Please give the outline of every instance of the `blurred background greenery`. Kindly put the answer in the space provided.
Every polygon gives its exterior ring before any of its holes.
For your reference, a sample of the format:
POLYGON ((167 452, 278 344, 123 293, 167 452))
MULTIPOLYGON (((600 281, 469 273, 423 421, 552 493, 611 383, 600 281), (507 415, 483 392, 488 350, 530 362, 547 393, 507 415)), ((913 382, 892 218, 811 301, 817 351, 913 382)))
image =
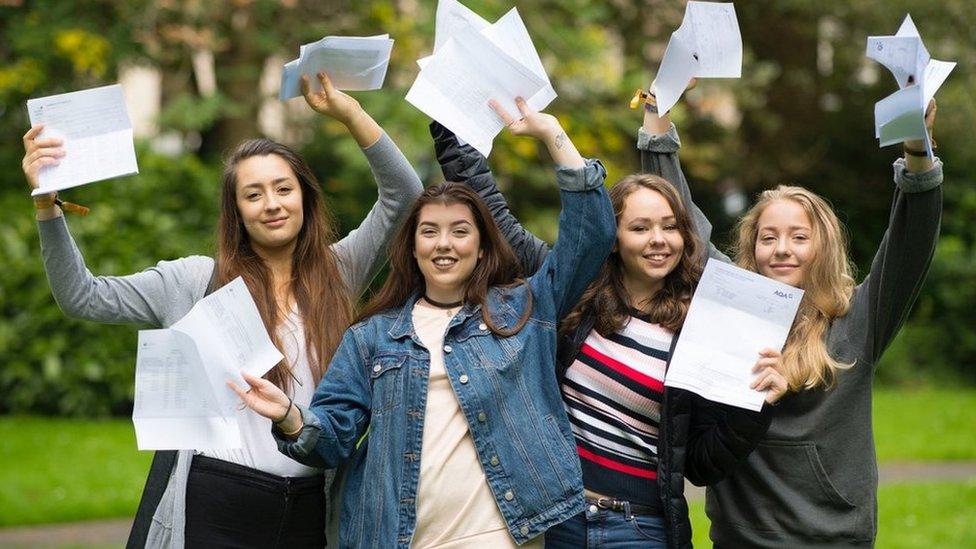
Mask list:
MULTIPOLYGON (((432 48, 435 1, 187 0, 2 1, 0 7, 0 131, 0 171, 0 264, 5 268, 0 287, 0 412, 104 416, 130 413, 135 330, 65 319, 52 300, 42 270, 33 218, 20 165, 21 136, 28 127, 25 99, 143 77, 126 88, 130 112, 150 113, 148 127, 138 128, 140 174, 67 191, 64 195, 93 207, 92 216, 69 222, 95 274, 123 274, 150 266, 158 260, 211 251, 220 155, 242 139, 264 133, 296 145, 313 165, 346 232, 357 224, 376 196, 367 165, 354 143, 335 122, 311 115, 300 98, 283 105, 276 99, 280 65, 295 56, 299 45, 327 34, 365 35, 388 32, 397 40, 384 90, 355 94, 399 144, 428 184, 441 180, 422 114, 402 99, 418 70, 414 61, 432 48)), ((703 81, 672 113, 683 138, 682 161, 696 196, 716 226, 716 237, 727 242, 729 224, 757 191, 782 183, 804 185, 830 198, 851 232, 853 256, 864 272, 886 226, 892 188, 890 164, 899 148, 879 149, 873 135, 873 104, 896 89, 889 72, 863 56, 866 35, 893 33, 910 9, 933 57, 960 62, 938 97, 940 105, 936 134, 946 169, 943 233, 932 271, 906 327, 877 370, 880 382, 914 386, 976 383, 976 229, 971 222, 976 214, 976 150, 967 142, 976 121, 976 102, 972 101, 975 20, 967 15, 973 0, 945 0, 937 10, 921 10, 917 1, 851 2, 836 0, 753 0, 736 4, 745 49, 743 78, 703 81)), ((559 116, 582 152, 605 160, 612 181, 639 168, 634 141, 641 114, 626 107, 633 90, 648 84, 684 11, 683 2, 658 0, 536 0, 520 10, 560 96, 548 110, 559 116)), ((502 136, 490 160, 520 218, 541 236, 554 239, 557 204, 546 153, 533 141, 502 136)), ((467 5, 492 21, 512 6, 511 0, 472 0, 467 5)))
MULTIPOLYGON (((93 273, 125 275, 165 259, 211 251, 221 155, 243 138, 265 134, 297 146, 315 169, 346 232, 356 225, 376 198, 368 167, 355 144, 336 123, 312 115, 301 100, 276 101, 281 64, 297 56, 299 45, 326 36, 389 33, 396 41, 384 90, 354 94, 399 144, 427 184, 441 180, 426 127, 426 117, 402 99, 418 71, 415 61, 432 50, 435 0, 74 0, 0 0, 0 144, 0 325, 0 413, 99 418, 130 415, 137 327, 109 326, 64 318, 53 301, 42 268, 33 213, 20 165, 27 99, 123 81, 131 114, 145 122, 137 130, 140 174, 66 191, 66 198, 93 207, 90 217, 68 219, 93 273)), ((910 11, 933 57, 960 63, 938 95, 937 152, 945 161, 945 207, 942 236, 930 274, 912 314, 878 367, 878 382, 891 388, 891 402, 918 388, 976 387, 976 184, 976 150, 967 142, 976 124, 976 104, 973 100, 976 21, 971 15, 975 0, 943 0, 935 10, 930 3, 898 0, 750 0, 735 3, 745 48, 742 79, 702 81, 672 112, 683 139, 682 162, 697 199, 716 226, 716 238, 727 244, 729 226, 757 192, 780 183, 803 185, 829 198, 849 229, 855 262, 864 274, 886 227, 893 186, 891 164, 900 148, 879 148, 873 132, 873 104, 897 89, 888 71, 863 56, 866 36, 892 34, 910 11)), ((518 6, 560 98, 550 105, 584 155, 603 158, 613 181, 640 168, 634 144, 641 113, 626 107, 635 89, 647 86, 685 9, 680 0, 534 0, 518 6)), ((520 219, 540 236, 553 240, 558 206, 547 155, 534 141, 503 136, 497 140, 490 162, 520 219)), ((944 457, 911 452, 907 459, 976 459, 972 415, 966 415, 960 430, 932 431, 935 439, 961 435, 963 450, 944 457)), ((514 0, 469 0, 464 3, 491 21, 512 7, 514 0)), ((134 502, 126 500, 119 509, 94 515, 124 515, 134 502)), ((25 492, 13 488, 6 501, 11 509, 25 492)), ((925 397, 933 408, 944 393, 935 390, 925 397)), ((13 461, 21 451, 5 445, 13 461)), ((118 490, 133 497, 139 488, 118 490)))

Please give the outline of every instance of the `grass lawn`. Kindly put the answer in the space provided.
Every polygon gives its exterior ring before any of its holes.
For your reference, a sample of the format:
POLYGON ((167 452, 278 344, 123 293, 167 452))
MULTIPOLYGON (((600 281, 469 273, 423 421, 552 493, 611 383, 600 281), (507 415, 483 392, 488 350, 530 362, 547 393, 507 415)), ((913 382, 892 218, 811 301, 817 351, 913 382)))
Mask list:
POLYGON ((52 418, 2 417, 0 421, 0 514, 0 526, 4 526, 133 516, 135 512, 153 452, 137 452, 133 427, 130 420, 73 420, 52 418))
MULTIPOLYGON (((153 453, 137 451, 131 421, 126 419, 102 421, 47 418, 0 417, 0 527, 5 526, 133 516, 153 453)), ((880 390, 875 392, 875 431, 880 461, 915 461, 976 460, 976 391, 934 390, 915 392, 880 390)), ((976 546, 976 521, 967 527, 958 516, 976 516, 976 480, 969 483, 885 486, 881 492, 881 534, 879 546, 903 547, 931 545, 917 540, 938 541, 937 546, 976 546), (906 545, 884 545, 898 542, 906 545)), ((697 541, 707 540, 707 523, 700 503, 693 507, 697 541)))

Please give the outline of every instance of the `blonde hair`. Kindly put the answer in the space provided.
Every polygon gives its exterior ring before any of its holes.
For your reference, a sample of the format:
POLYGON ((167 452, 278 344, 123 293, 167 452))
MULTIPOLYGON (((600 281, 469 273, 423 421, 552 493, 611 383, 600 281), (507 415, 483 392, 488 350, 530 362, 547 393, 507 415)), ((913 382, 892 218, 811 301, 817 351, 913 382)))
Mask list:
POLYGON ((755 253, 759 219, 766 207, 775 201, 788 200, 798 204, 806 213, 811 223, 814 252, 807 266, 804 284, 805 293, 795 321, 788 337, 782 357, 785 377, 792 391, 820 387, 831 387, 835 383, 838 370, 849 368, 854 364, 840 363, 829 355, 825 340, 826 333, 832 321, 847 314, 855 286, 854 267, 849 258, 846 233, 829 203, 814 193, 801 187, 780 185, 775 189, 763 191, 756 203, 736 224, 737 239, 733 246, 733 253, 739 267, 758 272, 755 253))

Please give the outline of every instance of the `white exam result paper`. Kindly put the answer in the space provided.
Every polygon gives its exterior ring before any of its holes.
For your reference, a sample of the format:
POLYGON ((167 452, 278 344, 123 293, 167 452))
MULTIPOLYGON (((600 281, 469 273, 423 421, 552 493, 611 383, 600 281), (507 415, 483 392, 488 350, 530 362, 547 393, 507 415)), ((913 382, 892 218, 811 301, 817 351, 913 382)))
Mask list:
POLYGON ((655 90, 660 117, 669 111, 676 103, 693 78, 737 78, 741 76, 742 58, 742 40, 733 4, 692 0, 687 3, 683 21, 672 35, 655 79, 655 90))
POLYGON ((240 398, 225 384, 229 379, 246 388, 241 371, 261 377, 283 358, 268 336, 256 306, 242 278, 239 277, 197 302, 187 315, 167 329, 140 331, 136 370, 136 404, 133 415, 139 449, 196 449, 241 448, 241 439, 236 413, 240 398))
POLYGON ((314 43, 302 45, 300 49, 300 57, 284 65, 279 95, 279 99, 283 101, 301 95, 300 79, 303 74, 309 75, 312 91, 322 91, 316 75, 318 71, 326 71, 337 90, 360 91, 380 89, 385 78, 394 41, 387 34, 370 37, 351 37, 327 36, 314 43))
POLYGON ((782 349, 788 335, 803 296, 803 291, 724 262, 709 259, 693 298, 666 375, 665 385, 685 389, 713 401, 757 411, 761 409, 765 394, 748 388, 755 377, 752 370, 763 348, 782 349))
POLYGON ((183 333, 169 329, 139 331, 135 384, 135 400, 132 418, 139 450, 208 449, 233 449, 242 447, 239 425, 235 417, 226 415, 219 407, 193 340, 183 333))
POLYGON ((867 39, 866 56, 877 61, 892 72, 900 90, 875 104, 875 132, 881 147, 909 140, 923 139, 929 157, 934 159, 931 141, 924 125, 924 116, 927 105, 955 67, 957 63, 937 60, 931 58, 910 15, 906 15, 897 33, 891 36, 872 36, 867 39), (913 87, 920 88, 915 91, 908 91, 913 87))
POLYGON ((39 173, 39 188, 33 191, 32 195, 44 194, 111 178, 138 173, 133 137, 133 130, 124 101, 122 87, 117 84, 97 88, 27 100, 27 107, 31 125, 44 124, 44 129, 37 139, 57 137, 63 139, 65 155, 57 166, 44 166, 39 173))
POLYGON ((438 121, 487 157, 490 153, 493 139, 504 128, 504 124, 487 103, 492 98, 515 117, 519 112, 514 100, 517 96, 531 98, 544 89, 547 82, 521 63, 510 56, 480 32, 460 32, 437 51, 421 71, 405 99, 433 119, 438 121))

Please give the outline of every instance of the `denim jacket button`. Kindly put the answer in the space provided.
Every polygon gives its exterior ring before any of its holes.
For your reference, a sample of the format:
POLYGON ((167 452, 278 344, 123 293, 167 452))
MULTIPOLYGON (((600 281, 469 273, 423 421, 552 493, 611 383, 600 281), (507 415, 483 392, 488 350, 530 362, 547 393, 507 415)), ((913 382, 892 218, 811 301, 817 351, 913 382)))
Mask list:
POLYGON ((458 379, 461 384, 467 384, 469 380, 468 376, 466 374, 462 374, 458 379))
POLYGON ((484 323, 480 323, 478 327, 480 331, 486 331, 487 329, 487 325, 484 323))
POLYGON ((477 418, 479 422, 484 422, 487 420, 487 416, 485 412, 482 412, 478 413, 477 418))
POLYGON ((523 526, 520 527, 520 533, 523 535, 527 535, 529 531, 529 529, 528 527, 523 525, 523 526))
POLYGON ((511 490, 507 490, 504 495, 504 499, 507 501, 512 501, 514 498, 514 494, 511 490))
MULTIPOLYGON (((493 456, 490 460, 490 464, 493 466, 498 466, 500 462, 498 457, 497 456, 493 456)), ((511 492, 506 493, 506 499, 511 499, 507 497, 511 492)))
POLYGON ((373 367, 373 371, 375 372, 379 372, 381 370, 381 366, 380 365, 376 365, 373 367))
POLYGON ((450 345, 446 345, 443 347, 443 351, 446 353, 450 353, 452 352, 452 348, 450 345))

